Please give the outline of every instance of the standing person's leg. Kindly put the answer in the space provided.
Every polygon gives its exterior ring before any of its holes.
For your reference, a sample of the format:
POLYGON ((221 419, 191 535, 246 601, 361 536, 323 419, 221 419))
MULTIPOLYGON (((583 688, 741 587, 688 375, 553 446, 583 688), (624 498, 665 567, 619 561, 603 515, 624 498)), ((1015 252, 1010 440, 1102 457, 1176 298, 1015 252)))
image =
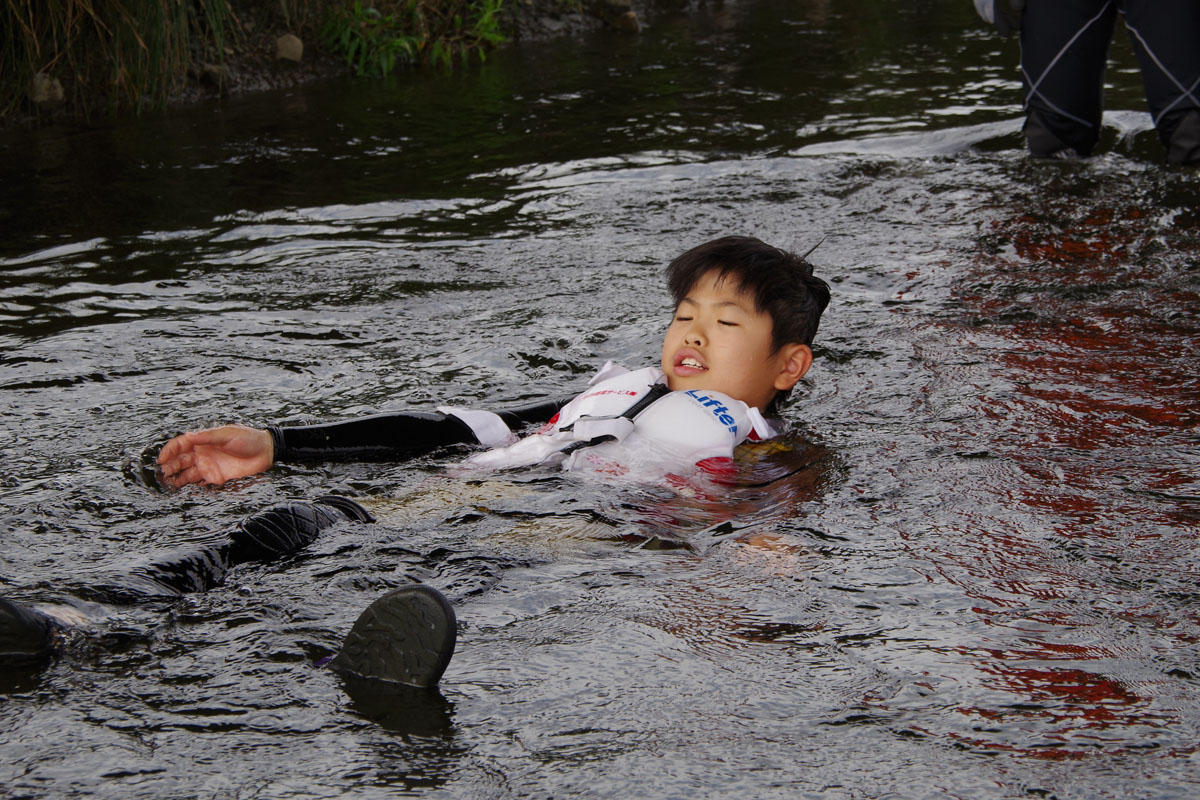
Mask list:
POLYGON ((1147 101, 1159 138, 1167 149, 1168 162, 1175 164, 1200 164, 1200 3, 1195 0, 1126 0, 1124 6, 1127 28, 1140 65, 1147 101))
POLYGON ((1025 91, 1025 135, 1031 153, 1039 158, 1073 154, 1090 156, 1099 136, 1103 104, 1103 76, 1117 10, 1117 0, 1027 0, 1021 26, 1021 66, 1025 91))

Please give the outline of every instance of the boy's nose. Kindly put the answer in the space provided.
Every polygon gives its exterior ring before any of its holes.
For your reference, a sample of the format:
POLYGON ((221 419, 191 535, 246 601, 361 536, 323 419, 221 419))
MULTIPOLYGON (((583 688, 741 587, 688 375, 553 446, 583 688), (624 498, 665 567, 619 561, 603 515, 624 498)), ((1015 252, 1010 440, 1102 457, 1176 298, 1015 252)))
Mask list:
POLYGON ((702 331, 698 325, 694 323, 685 331, 684 338, 684 343, 690 345, 703 345, 704 339, 702 331))

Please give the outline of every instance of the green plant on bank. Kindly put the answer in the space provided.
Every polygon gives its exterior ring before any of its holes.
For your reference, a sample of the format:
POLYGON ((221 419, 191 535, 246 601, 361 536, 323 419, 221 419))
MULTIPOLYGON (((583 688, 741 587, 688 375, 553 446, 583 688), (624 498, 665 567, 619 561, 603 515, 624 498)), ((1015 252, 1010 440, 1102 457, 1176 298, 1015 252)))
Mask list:
POLYGON ((340 4, 331 10, 322 29, 322 40, 326 47, 343 57, 358 74, 388 76, 398 65, 426 63, 451 67, 456 57, 465 65, 473 55, 485 59, 486 50, 504 41, 499 18, 505 0, 377 0, 373 3, 356 0, 351 4, 340 4))
POLYGON ((100 106, 141 109, 162 104, 186 75, 195 45, 216 61, 223 57, 225 36, 232 14, 228 0, 0 0, 0 117, 21 105, 36 74, 43 73, 59 81, 75 107, 85 114, 100 106))
MULTIPOLYGON (((71 113, 85 117, 105 108, 112 112, 162 107, 187 78, 190 69, 203 63, 224 63, 227 43, 251 31, 250 22, 274 24, 304 36, 320 28, 323 48, 343 57, 359 74, 386 75, 406 64, 433 64, 447 67, 485 56, 490 48, 503 42, 501 13, 520 13, 519 0, 205 0, 0 0, 0 119, 19 109, 38 111, 30 103, 35 75, 61 86, 71 113)), ((564 11, 582 9, 584 0, 555 0, 564 11)))

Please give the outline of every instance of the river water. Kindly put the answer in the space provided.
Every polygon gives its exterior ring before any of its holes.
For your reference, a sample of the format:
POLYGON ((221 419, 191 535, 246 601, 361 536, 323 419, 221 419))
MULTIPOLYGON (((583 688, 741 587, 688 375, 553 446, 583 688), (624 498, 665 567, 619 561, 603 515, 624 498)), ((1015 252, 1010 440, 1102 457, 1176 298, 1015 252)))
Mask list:
POLYGON ((0 490, 0 592, 46 603, 168 551, 194 547, 250 512, 282 500, 338 492, 364 499, 380 522, 338 526, 285 562, 242 566, 210 592, 126 606, 88 606, 90 631, 43 669, 0 672, 0 794, 13 797, 878 798, 1176 798, 1200 792, 1200 383, 1197 378, 1200 221, 1197 172, 1163 167, 1127 43, 1115 45, 1100 154, 1087 162, 1033 163, 1021 151, 1016 43, 991 36, 961 0, 744 1, 650 18, 644 33, 510 47, 471 69, 332 83, 93 128, 4 133, 0 141, 0 434, 5 460, 0 490), (653 365, 669 312, 660 270, 682 249, 726 233, 746 233, 811 255, 835 295, 818 334, 817 362, 783 412, 788 434, 743 454, 739 484, 721 497, 690 496, 535 472, 479 481, 446 475, 447 453, 407 463, 285 466, 221 489, 162 490, 148 464, 172 433, 218 422, 305 422, 449 402, 491 407, 577 391, 605 360, 653 365), (439 587, 454 600, 461 625, 458 651, 437 694, 409 697, 347 686, 320 665, 371 598, 415 578, 439 587))

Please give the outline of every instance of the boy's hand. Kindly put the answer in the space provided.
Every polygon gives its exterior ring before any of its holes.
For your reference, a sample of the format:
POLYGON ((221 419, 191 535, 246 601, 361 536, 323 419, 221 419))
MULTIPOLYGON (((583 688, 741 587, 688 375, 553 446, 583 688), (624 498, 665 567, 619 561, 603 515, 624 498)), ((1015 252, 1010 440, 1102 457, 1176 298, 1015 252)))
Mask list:
POLYGON ((232 480, 264 471, 273 464, 273 444, 270 434, 266 431, 238 425, 228 425, 201 431, 185 433, 167 442, 158 457, 164 480, 177 488, 192 483, 220 485, 232 480))

